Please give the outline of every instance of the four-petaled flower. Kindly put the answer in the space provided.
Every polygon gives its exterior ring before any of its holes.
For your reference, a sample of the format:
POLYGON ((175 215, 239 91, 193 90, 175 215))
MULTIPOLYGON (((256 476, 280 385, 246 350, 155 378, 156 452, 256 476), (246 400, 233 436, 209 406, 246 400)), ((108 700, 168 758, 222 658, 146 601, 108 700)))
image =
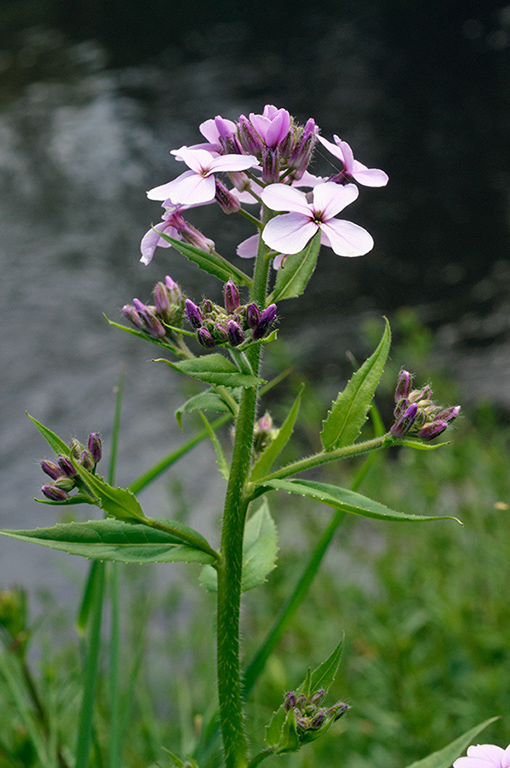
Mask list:
POLYGON ((371 169, 355 159, 351 148, 347 142, 343 141, 336 135, 334 135, 335 145, 323 137, 319 135, 318 138, 322 145, 343 163, 343 170, 332 178, 336 181, 348 181, 352 179, 365 186, 374 187, 378 187, 385 186, 388 182, 388 177, 386 173, 379 169, 371 169))
POLYGON ((149 190, 147 194, 149 199, 163 201, 169 199, 175 204, 190 205, 198 205, 210 202, 215 199, 216 187, 214 172, 244 171, 259 164, 257 160, 253 155, 229 155, 215 156, 205 149, 191 149, 187 147, 182 147, 177 150, 171 150, 177 159, 185 162, 189 169, 172 181, 149 190))
POLYGON ((453 764, 453 768, 510 768, 510 745, 505 749, 496 745, 486 744, 481 745, 470 746, 467 751, 467 755, 457 759, 453 764))
POLYGON ((261 194, 263 202, 270 208, 277 211, 289 211, 270 220, 262 232, 262 238, 269 247, 280 253, 292 254, 300 252, 319 230, 321 231, 321 243, 332 248, 336 254, 350 257, 363 255, 372 249, 374 242, 370 234, 363 228, 351 222, 334 218, 340 211, 357 198, 359 189, 353 184, 342 186, 329 181, 316 185, 310 194, 314 202, 308 202, 307 195, 295 188, 282 184, 273 184, 265 188, 261 194))
POLYGON ((258 114, 250 113, 249 117, 252 125, 263 140, 267 147, 276 148, 278 144, 287 137, 291 124, 291 118, 289 112, 284 109, 278 109, 272 105, 266 105, 262 114, 258 114))

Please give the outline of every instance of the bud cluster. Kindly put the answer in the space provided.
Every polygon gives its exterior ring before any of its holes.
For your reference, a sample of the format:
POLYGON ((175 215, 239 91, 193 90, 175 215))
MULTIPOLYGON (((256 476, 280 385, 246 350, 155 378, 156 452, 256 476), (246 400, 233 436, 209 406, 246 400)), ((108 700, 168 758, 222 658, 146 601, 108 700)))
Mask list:
POLYGON ((337 720, 347 711, 348 705, 343 702, 338 702, 330 707, 320 707, 326 694, 325 689, 319 689, 308 697, 302 693, 289 692, 285 695, 284 704, 284 708, 286 712, 293 710, 294 712, 298 732, 302 735, 309 731, 316 731, 337 720))
POLYGON ((185 314, 190 324, 195 331, 199 343, 206 348, 212 348, 217 345, 228 344, 233 347, 238 346, 248 339, 255 340, 263 338, 270 329, 275 320, 277 309, 276 304, 271 304, 265 309, 261 311, 255 302, 241 306, 239 292, 233 281, 229 280, 224 286, 224 308, 205 298, 199 306, 189 299, 185 299, 185 314))
MULTIPOLYGON (((51 478, 51 482, 41 487, 41 492, 49 499, 53 501, 66 501, 69 497, 69 493, 76 487, 80 485, 80 479, 77 470, 68 456, 58 455, 56 463, 48 460, 40 461, 41 469, 51 478)), ((96 432, 89 435, 86 449, 76 438, 70 442, 70 452, 73 459, 82 466, 89 471, 94 471, 102 456, 102 446, 100 437, 96 432)))
POLYGON ((126 305, 121 309, 124 316, 139 330, 156 339, 163 339, 167 336, 173 339, 173 332, 166 328, 166 326, 182 327, 182 322, 185 299, 179 285, 167 275, 164 282, 158 282, 153 290, 154 305, 147 305, 135 298, 132 305, 126 305))
POLYGON ((260 455, 278 435, 279 429, 274 427, 272 417, 267 411, 256 423, 254 429, 254 439, 253 446, 254 458, 257 459, 260 455))
POLYGON ((449 425, 458 415, 461 409, 459 405, 446 408, 436 405, 432 399, 432 389, 427 385, 420 389, 412 389, 413 376, 403 369, 400 373, 395 392, 395 398, 396 406, 394 411, 395 421, 390 430, 393 437, 402 438, 407 435, 415 435, 426 441, 432 440, 446 430, 449 425))

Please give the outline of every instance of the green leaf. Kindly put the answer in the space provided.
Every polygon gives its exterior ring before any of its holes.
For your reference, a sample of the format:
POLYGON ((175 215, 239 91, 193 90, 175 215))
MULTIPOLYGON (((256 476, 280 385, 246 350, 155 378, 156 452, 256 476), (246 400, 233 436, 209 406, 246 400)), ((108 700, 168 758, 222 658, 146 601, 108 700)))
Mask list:
POLYGON ((182 254, 197 265, 201 269, 225 282, 231 279, 238 285, 245 286, 249 286, 252 282, 251 278, 220 255, 216 253, 211 253, 189 244, 175 239, 163 233, 158 231, 159 235, 173 246, 182 254))
POLYGON ((423 759, 413 763, 407 768, 451 768, 453 761, 466 751, 478 734, 493 722, 499 719, 499 717, 492 717, 466 732, 441 750, 435 752, 423 759))
MULTIPOLYGON (((164 562, 194 562, 202 564, 209 564, 215 561, 214 557, 200 549, 184 544, 178 535, 174 535, 139 524, 129 524, 110 518, 106 519, 59 524, 49 528, 40 528, 32 530, 2 530, 0 533, 18 540, 37 543, 50 548, 91 559, 135 563, 164 562)), ((181 524, 170 520, 173 527, 188 528, 181 524)), ((197 532, 192 533, 198 537, 197 532)))
POLYGON ((406 439, 396 439, 389 444, 394 445, 409 447, 415 449, 415 450, 430 451, 450 444, 450 441, 439 443, 434 444, 426 443, 420 440, 406 439))
POLYGON ((378 502, 355 492, 336 486, 315 481, 297 480, 276 480, 261 481, 260 485, 267 489, 271 488, 301 495, 310 498, 346 512, 374 519, 399 522, 422 522, 449 519, 454 520, 462 525, 461 521, 451 516, 424 516, 398 512, 393 510, 378 502))
MULTIPOLYGON (((243 555, 242 591, 247 591, 265 582, 268 574, 275 568, 278 550, 276 526, 272 518, 266 500, 247 521, 244 534, 243 555)), ((212 566, 204 566, 199 580, 203 587, 212 592, 217 592, 217 572, 212 566)))
POLYGON ((317 667, 313 672, 311 676, 311 693, 323 688, 327 694, 330 687, 334 680, 339 666, 342 652, 343 642, 343 637, 328 658, 317 667))
POLYGON ((322 444, 327 451, 352 444, 358 436, 365 421, 377 386, 381 377, 391 343, 391 333, 389 323, 385 319, 385 329, 377 349, 353 375, 344 389, 333 403, 326 419, 323 423, 323 429, 321 435, 322 444))
POLYGON ((141 339, 145 340, 169 350, 169 349, 177 355, 182 355, 182 351, 172 344, 167 340, 157 339, 151 336, 149 333, 137 330, 134 328, 129 327, 111 320, 106 315, 102 315, 108 323, 111 326, 122 330, 141 339))
POLYGON ((116 488, 107 483, 103 478, 91 473, 77 462, 73 460, 73 465, 77 471, 81 479, 85 484, 97 498, 97 505, 107 513, 124 522, 135 523, 146 519, 143 511, 138 501, 132 492, 128 489, 116 488))
POLYGON ((276 437, 266 448, 255 463, 252 470, 251 477, 251 481, 256 481, 268 474, 276 459, 292 435, 294 426, 299 410, 300 403, 304 388, 303 384, 290 411, 276 437))
POLYGON ((67 457, 70 457, 70 447, 53 432, 38 421, 26 412, 26 414, 36 427, 49 444, 54 452, 57 454, 61 454, 67 457))
MULTIPOLYGON (((192 397, 184 403, 181 407, 176 410, 175 415, 181 429, 182 429, 182 416, 185 412, 188 414, 196 410, 207 411, 211 411, 223 413, 228 413, 232 415, 232 411, 221 395, 212 389, 209 389, 192 397)), ((239 400, 240 389, 230 392, 237 403, 239 400)))
POLYGON ((173 369, 209 384, 218 385, 220 384, 229 387, 255 387, 265 382, 256 376, 240 373, 234 363, 219 353, 213 353, 211 354, 175 363, 171 361, 161 358, 154 362, 164 362, 173 369))
POLYGON ((307 245, 304 250, 296 254, 288 255, 284 265, 278 271, 274 290, 270 298, 271 302, 275 302, 300 296, 304 291, 309 280, 314 272, 320 248, 320 239, 321 233, 317 232, 313 238, 307 245))

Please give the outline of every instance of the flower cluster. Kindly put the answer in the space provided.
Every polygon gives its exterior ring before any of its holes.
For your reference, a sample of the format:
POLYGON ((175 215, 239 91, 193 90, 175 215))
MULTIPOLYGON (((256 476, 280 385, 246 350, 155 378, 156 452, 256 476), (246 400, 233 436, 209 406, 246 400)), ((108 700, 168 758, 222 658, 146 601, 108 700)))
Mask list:
POLYGON ((264 415, 255 423, 254 431, 253 450, 253 455, 256 460, 261 454, 271 443, 277 436, 280 430, 274 427, 273 420, 270 414, 266 411, 264 415))
MULTIPOLYGON (((47 498, 53 501, 65 501, 69 498, 69 494, 80 482, 78 472, 68 456, 58 455, 56 463, 48 460, 40 461, 41 468, 51 479, 51 483, 42 486, 41 491, 47 498)), ((102 446, 100 436, 96 433, 90 433, 86 449, 76 438, 70 442, 70 452, 73 459, 89 471, 94 471, 102 456, 102 446)))
POLYGON ((395 398, 396 406, 394 411, 395 421, 390 430, 393 436, 399 438, 409 435, 415 435, 426 441, 432 440, 446 430, 449 425, 459 414, 461 409, 459 405, 445 408, 436 405, 432 400, 432 389, 427 385, 421 389, 412 389, 413 377, 409 372, 401 370, 395 392, 395 398))
POLYGON ((233 281, 229 280, 224 286, 224 308, 205 298, 199 306, 189 299, 185 300, 185 314, 190 324, 195 331, 199 343, 206 348, 212 348, 217 345, 228 344, 233 347, 237 347, 247 339, 256 340, 262 339, 268 332, 275 321, 277 309, 276 304, 272 304, 262 311, 255 302, 241 306, 239 292, 233 281))
POLYGON ((157 247, 171 246, 164 234, 214 253, 214 243, 183 219, 182 213, 191 208, 216 202, 225 213, 245 212, 241 205, 259 203, 278 213, 266 223, 257 222, 259 233, 238 246, 238 255, 245 258, 254 256, 260 236, 267 246, 275 251, 275 268, 282 266, 283 256, 300 252, 317 231, 321 231, 321 242, 343 256, 358 256, 367 253, 374 245, 368 232, 354 223, 336 218, 337 214, 358 197, 357 184, 374 187, 387 185, 388 177, 382 170, 368 168, 355 159, 349 145, 335 134, 333 143, 319 135, 319 129, 312 117, 303 125, 298 124, 287 110, 267 104, 261 114, 240 115, 237 122, 217 116, 202 123, 199 128, 205 142, 172 150, 175 160, 187 166, 186 170, 174 179, 147 191, 148 199, 161 201, 164 208, 163 221, 147 232, 141 243, 142 263, 149 264, 157 247), (317 140, 332 154, 336 163, 342 163, 329 178, 314 176, 308 169, 317 140), (307 193, 297 188, 309 188, 307 193))
POLYGON ((182 323, 185 300, 179 285, 167 275, 164 282, 158 282, 153 291, 154 305, 147 305, 135 298, 132 305, 125 305, 122 309, 122 313, 137 329, 149 335, 153 338, 161 340, 168 336, 173 339, 173 332, 165 326, 182 327, 182 323))
POLYGON ((289 692, 285 695, 284 704, 284 708, 287 713, 293 709, 297 728, 300 734, 304 734, 308 731, 316 731, 337 720, 347 711, 348 705, 343 702, 338 702, 330 707, 320 707, 326 693, 323 689, 319 689, 308 697, 301 693, 289 692))

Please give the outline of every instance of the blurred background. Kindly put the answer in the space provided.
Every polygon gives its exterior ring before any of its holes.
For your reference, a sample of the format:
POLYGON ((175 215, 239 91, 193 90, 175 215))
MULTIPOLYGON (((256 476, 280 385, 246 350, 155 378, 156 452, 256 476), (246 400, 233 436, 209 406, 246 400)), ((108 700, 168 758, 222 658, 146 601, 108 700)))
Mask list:
MULTIPOLYGON (((427 377, 436 368, 448 403, 462 402, 466 416, 454 452, 426 463, 419 457, 401 459, 411 474, 408 485, 392 486, 392 471, 379 470, 363 491, 398 507, 411 502, 417 512, 442 511, 474 518, 458 550, 456 534, 437 529, 436 538, 382 540, 368 527, 348 528, 349 558, 333 555, 322 578, 322 595, 303 613, 285 650, 291 654, 329 652, 331 637, 319 620, 340 606, 351 619, 352 668, 347 668, 345 687, 365 703, 350 740, 380 765, 396 765, 394 752, 366 747, 367 739, 380 733, 401 737, 400 711, 410 711, 408 751, 424 756, 437 701, 459 684, 458 700, 437 728, 438 744, 482 718, 509 709, 500 681, 508 678, 508 636, 481 631, 480 612, 468 602, 473 592, 484 596, 485 625, 509 627, 503 511, 508 511, 508 427, 510 408, 510 5, 500 1, 388 0, 335 0, 255 3, 155 0, 2 0, 0 11, 0 293, 2 312, 0 396, 0 528, 21 528, 54 523, 55 509, 32 502, 44 480, 38 461, 52 456, 24 414, 25 409, 65 439, 101 432, 108 452, 116 386, 122 372, 126 380, 117 482, 125 485, 183 440, 173 416, 187 385, 151 361, 153 348, 107 326, 101 313, 120 322, 120 308, 136 296, 146 302, 155 283, 169 273, 192 297, 219 296, 219 287, 173 251, 159 250, 149 268, 139 264, 139 240, 161 211, 144 193, 178 173, 168 150, 199 141, 198 123, 219 114, 227 118, 260 111, 267 102, 286 108, 302 123, 312 115, 328 139, 335 132, 351 144, 358 159, 390 174, 386 189, 364 189, 348 213, 374 235, 375 250, 361 259, 341 259, 326 248, 303 300, 286 302, 281 308, 282 356, 316 382, 325 402, 308 402, 308 418, 323 415, 326 398, 335 395, 349 371, 347 349, 362 359, 381 330, 380 315, 388 315, 396 331, 393 373, 403 364, 427 377), (332 573, 361 577, 341 599, 328 580, 332 573), (495 567, 486 580, 460 574, 466 552, 469 562, 495 567), (368 594, 377 600, 378 619, 369 625, 360 607, 368 594), (421 633, 426 641, 413 662, 409 638, 421 633), (394 656, 390 680, 379 662, 394 656), (425 587, 413 604, 408 585, 425 587), (470 645, 458 646, 471 619, 470 645), (422 576, 436 557, 429 581, 422 576), (310 641, 309 626, 317 626, 317 637, 310 641), (424 691, 431 694, 424 717, 424 691), (374 704, 374 689, 385 694, 374 704)), ((216 477, 210 447, 203 445, 167 483, 145 491, 142 501, 149 514, 188 515, 189 522, 205 531, 220 508, 224 484, 216 477)), ((39 596, 43 584, 62 605, 77 601, 87 563, 7 539, 0 541, 0 588, 19 581, 39 596)), ((247 233, 244 220, 224 222, 212 206, 189 216, 238 265, 234 247, 247 233)), ((272 604, 246 623, 257 638, 286 594, 285 577, 296 573, 292 552, 277 573, 272 604)), ((299 534, 288 522, 284 540, 304 552, 307 536, 319 535, 325 516, 312 523, 303 507, 299 534)), ((284 664, 275 659, 269 678, 277 692, 287 683, 284 664)), ((316 171, 329 173, 328 159, 318 152, 316 171)))

